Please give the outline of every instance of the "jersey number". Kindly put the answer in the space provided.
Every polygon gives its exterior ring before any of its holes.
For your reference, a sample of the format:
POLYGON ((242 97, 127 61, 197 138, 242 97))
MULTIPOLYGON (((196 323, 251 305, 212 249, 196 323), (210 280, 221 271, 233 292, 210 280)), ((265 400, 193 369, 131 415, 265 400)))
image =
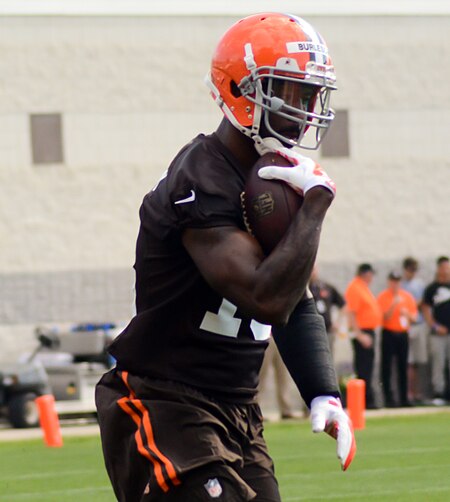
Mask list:
MULTIPOLYGON (((217 314, 207 311, 204 317, 200 329, 224 336, 237 338, 242 321, 241 319, 234 317, 237 311, 237 307, 224 298, 217 314)), ((259 341, 266 340, 270 337, 271 326, 262 324, 252 319, 250 325, 254 338, 259 341)))

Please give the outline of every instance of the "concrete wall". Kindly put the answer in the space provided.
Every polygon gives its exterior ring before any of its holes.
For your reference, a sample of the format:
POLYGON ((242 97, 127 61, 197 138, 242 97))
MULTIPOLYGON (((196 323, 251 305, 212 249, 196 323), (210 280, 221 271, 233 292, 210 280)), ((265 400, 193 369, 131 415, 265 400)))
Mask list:
MULTIPOLYGON (((237 16, 77 16, 0 16, 0 337, 4 353, 14 355, 32 342, 32 327, 37 323, 126 320, 131 312, 134 250, 140 202, 180 147, 198 132, 212 132, 221 117, 202 82, 216 41, 237 16), (53 165, 32 165, 30 114, 61 113, 64 163, 53 165)), ((322 275, 343 288, 352 276, 357 261, 372 261, 380 271, 375 288, 382 288, 386 270, 407 254, 414 254, 423 263, 425 279, 431 277, 435 256, 450 253, 450 148, 449 143, 450 121, 448 16, 309 16, 308 20, 326 37, 338 72, 339 90, 334 97, 334 107, 349 113, 350 156, 346 158, 318 158, 338 184, 338 195, 324 228, 320 257, 322 275)))

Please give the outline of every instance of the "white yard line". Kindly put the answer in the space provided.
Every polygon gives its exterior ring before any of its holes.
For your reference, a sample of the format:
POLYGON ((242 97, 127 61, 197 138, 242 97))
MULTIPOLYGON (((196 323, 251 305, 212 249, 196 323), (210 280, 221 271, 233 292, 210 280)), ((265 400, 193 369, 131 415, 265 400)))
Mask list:
POLYGON ((5 481, 9 482, 14 481, 20 481, 34 479, 53 478, 76 476, 87 474, 91 474, 92 470, 85 469, 83 470, 72 470, 52 472, 44 472, 40 471, 35 473, 16 475, 0 476, 0 483, 5 481))
MULTIPOLYGON (((342 490, 337 493, 335 492, 326 494, 322 494, 315 496, 308 495, 307 497, 296 496, 294 497, 284 497, 282 502, 295 502, 317 500, 323 501, 324 500, 347 500, 345 501, 353 500, 354 497, 363 497, 368 499, 373 498, 379 499, 381 497, 400 495, 405 495, 405 490, 404 486, 399 486, 398 490, 374 490, 372 487, 370 492, 366 491, 343 492, 342 490)), ((414 495, 421 493, 428 494, 432 493, 447 492, 449 489, 449 485, 444 486, 433 486, 421 488, 414 488, 414 495)), ((425 496, 423 500, 428 500, 425 496)))
POLYGON ((60 490, 46 491, 45 493, 27 492, 18 493, 14 494, 0 495, 0 501, 10 502, 16 500, 25 500, 29 501, 34 500, 41 500, 46 499, 50 496, 60 496, 62 501, 67 496, 92 494, 111 491, 111 486, 100 486, 98 487, 91 487, 72 489, 60 490))

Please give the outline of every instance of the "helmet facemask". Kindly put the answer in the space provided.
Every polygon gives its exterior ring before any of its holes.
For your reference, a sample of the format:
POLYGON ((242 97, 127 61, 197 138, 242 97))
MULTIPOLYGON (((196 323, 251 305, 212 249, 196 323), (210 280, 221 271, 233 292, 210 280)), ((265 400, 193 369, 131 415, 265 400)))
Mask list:
POLYGON ((274 67, 260 67, 254 70, 238 84, 242 96, 254 104, 254 113, 250 136, 256 141, 260 141, 260 137, 269 135, 276 138, 287 146, 296 146, 313 150, 318 148, 335 116, 335 112, 330 106, 330 92, 335 89, 334 83, 329 83, 331 72, 326 76, 323 72, 329 70, 321 64, 322 75, 299 71, 282 72, 274 67), (315 137, 313 142, 305 140, 305 134, 310 127, 314 131, 315 137), (282 118, 283 125, 281 131, 277 127, 278 118, 282 118))

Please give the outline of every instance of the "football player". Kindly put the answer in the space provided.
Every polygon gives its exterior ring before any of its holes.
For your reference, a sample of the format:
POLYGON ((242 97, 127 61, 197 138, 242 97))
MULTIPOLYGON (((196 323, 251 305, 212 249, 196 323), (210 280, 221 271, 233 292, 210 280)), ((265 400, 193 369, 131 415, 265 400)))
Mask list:
POLYGON ((326 431, 337 440, 337 454, 344 470, 348 467, 356 449, 350 420, 343 411, 323 320, 317 312, 307 286, 318 248, 321 226, 335 193, 334 183, 318 165, 298 152, 298 147, 317 148, 334 116, 330 103, 330 94, 335 88, 335 74, 324 39, 307 22, 293 15, 265 13, 243 18, 224 34, 214 53, 207 82, 213 97, 225 115, 214 134, 200 135, 181 149, 156 187, 145 196, 140 211, 141 222, 136 249, 136 315, 109 349, 117 364, 97 385, 96 397, 105 463, 117 498, 121 502, 154 501, 280 501, 280 497, 272 463, 263 436, 262 415, 255 398, 260 367, 271 331, 287 366, 311 412, 313 432, 326 431), (304 203, 278 246, 267 256, 245 228, 240 200, 247 174, 261 153, 271 150, 290 158, 293 168, 263 167, 261 177, 283 179, 304 195, 304 203), (305 134, 309 129, 313 136, 312 146, 305 143, 305 134))

